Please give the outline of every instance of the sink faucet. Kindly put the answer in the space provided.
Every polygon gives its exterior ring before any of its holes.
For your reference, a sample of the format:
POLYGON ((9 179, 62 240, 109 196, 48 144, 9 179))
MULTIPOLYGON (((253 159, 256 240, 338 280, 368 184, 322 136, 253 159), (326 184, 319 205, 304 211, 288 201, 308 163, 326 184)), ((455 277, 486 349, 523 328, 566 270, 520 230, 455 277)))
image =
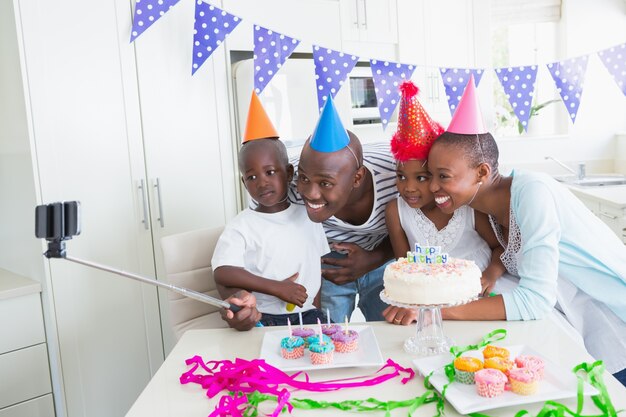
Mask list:
POLYGON ((559 160, 551 156, 546 156, 545 159, 547 160, 551 160, 555 162, 573 174, 580 180, 584 178, 586 174, 586 167, 585 163, 582 162, 578 164, 578 169, 577 171, 571 168, 567 165, 559 160))

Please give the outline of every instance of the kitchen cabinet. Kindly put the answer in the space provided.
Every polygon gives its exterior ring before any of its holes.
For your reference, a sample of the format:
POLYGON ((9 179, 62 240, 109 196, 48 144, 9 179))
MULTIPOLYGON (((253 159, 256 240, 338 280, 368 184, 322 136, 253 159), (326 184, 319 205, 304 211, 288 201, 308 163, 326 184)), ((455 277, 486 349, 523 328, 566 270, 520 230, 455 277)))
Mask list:
POLYGON ((488 63, 489 55, 477 47, 483 39, 489 35, 487 26, 482 20, 488 7, 483 0, 397 0, 398 16, 398 58, 400 62, 418 64, 412 79, 420 89, 419 99, 433 118, 445 126, 451 118, 446 95, 439 68, 456 68, 479 67, 488 63))
POLYGON ((51 417, 55 415, 51 394, 52 390, 40 294, 41 288, 40 284, 0 268, 0 376, 0 417, 9 416, 51 417))
POLYGON ((340 0, 342 47, 343 51, 358 55, 366 59, 374 59, 395 61, 397 57, 396 46, 398 42, 397 15, 397 0, 340 0))
MULTIPOLYGON (((38 203, 73 200, 81 201, 82 233, 67 242, 67 255, 150 277, 164 278, 159 241, 162 236, 189 230, 222 225, 237 212, 234 146, 230 131, 225 52, 219 49, 192 78, 191 71, 194 2, 180 2, 133 43, 129 43, 133 2, 122 0, 94 3, 89 11, 90 19, 84 19, 84 4, 77 0, 55 3, 15 0, 15 17, 27 123, 25 145, 29 150, 33 187, 38 203)), ((59 381, 54 399, 62 415, 100 417, 123 416, 163 361, 174 342, 168 319, 168 298, 154 287, 60 259, 45 260, 40 252, 22 263, 37 262, 46 267, 46 323, 58 342, 53 378, 59 381)), ((34 213, 34 207, 26 204, 18 211, 34 213)))
POLYGON ((601 220, 626 244, 626 186, 613 186, 586 188, 570 186, 572 193, 578 198, 601 220))

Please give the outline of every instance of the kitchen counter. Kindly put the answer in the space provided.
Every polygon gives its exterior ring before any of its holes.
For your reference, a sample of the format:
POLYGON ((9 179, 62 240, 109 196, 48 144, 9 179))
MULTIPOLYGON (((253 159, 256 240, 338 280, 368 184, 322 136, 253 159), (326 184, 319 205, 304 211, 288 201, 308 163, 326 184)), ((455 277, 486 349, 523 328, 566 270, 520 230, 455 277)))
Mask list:
POLYGON ((576 196, 588 196, 600 200, 601 202, 610 204, 620 209, 626 208, 626 185, 605 186, 599 187, 583 187, 572 185, 566 185, 576 196))
POLYGON ((9 271, 0 268, 0 300, 12 298, 41 292, 41 284, 38 282, 24 277, 9 271))

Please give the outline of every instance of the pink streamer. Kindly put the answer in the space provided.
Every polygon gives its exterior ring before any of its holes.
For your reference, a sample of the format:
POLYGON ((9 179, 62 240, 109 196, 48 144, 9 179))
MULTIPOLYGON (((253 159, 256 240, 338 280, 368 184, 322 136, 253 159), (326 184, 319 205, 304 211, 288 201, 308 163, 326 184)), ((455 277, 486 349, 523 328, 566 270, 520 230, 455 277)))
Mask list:
POLYGON ((302 390, 318 392, 336 391, 340 389, 378 385, 403 373, 407 374, 401 381, 404 385, 415 376, 414 371, 410 368, 404 368, 390 359, 376 373, 386 370, 390 372, 362 381, 353 381, 361 378, 349 378, 337 380, 317 382, 310 382, 309 375, 303 372, 298 372, 290 376, 284 372, 260 359, 247 360, 236 358, 234 362, 229 360, 204 362, 200 356, 195 356, 186 360, 186 365, 192 365, 191 369, 181 375, 180 380, 181 384, 194 383, 201 385, 208 397, 212 398, 222 391, 234 392, 233 396, 223 395, 211 416, 225 416, 242 417, 246 408, 247 400, 245 393, 257 391, 264 394, 276 395, 278 399, 278 404, 271 417, 277 417, 285 405, 291 412, 292 406, 289 402, 290 395, 289 391, 280 385, 286 385, 296 390, 302 390), (201 368, 206 374, 195 373, 201 368), (295 379, 302 376, 303 380, 295 379))

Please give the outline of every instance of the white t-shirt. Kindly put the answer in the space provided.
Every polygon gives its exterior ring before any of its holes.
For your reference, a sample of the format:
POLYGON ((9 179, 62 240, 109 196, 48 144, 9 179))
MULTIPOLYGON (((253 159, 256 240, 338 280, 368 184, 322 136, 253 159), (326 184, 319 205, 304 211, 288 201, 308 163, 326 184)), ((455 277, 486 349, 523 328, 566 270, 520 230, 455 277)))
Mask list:
MULTIPOLYGON (((272 280, 285 280, 298 271, 299 275, 296 282, 306 287, 308 297, 302 309, 298 307, 292 312, 305 311, 315 308, 312 303, 321 286, 321 266, 320 257, 330 251, 322 225, 309 221, 305 207, 293 204, 285 210, 277 213, 262 213, 247 209, 238 214, 225 228, 217 243, 212 260, 213 271, 221 266, 229 266, 240 267, 253 274, 272 280)), ((257 299, 257 308, 260 312, 270 314, 288 314, 285 302, 271 295, 254 292, 257 299)))

